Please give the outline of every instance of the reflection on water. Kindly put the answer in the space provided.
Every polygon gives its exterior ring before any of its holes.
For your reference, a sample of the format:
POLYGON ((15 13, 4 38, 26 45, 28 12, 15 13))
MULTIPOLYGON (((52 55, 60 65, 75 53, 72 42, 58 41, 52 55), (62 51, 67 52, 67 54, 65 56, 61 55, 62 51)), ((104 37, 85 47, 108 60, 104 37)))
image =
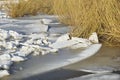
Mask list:
POLYGON ((58 70, 54 70, 50 72, 46 73, 40 75, 40 74, 26 78, 22 79, 23 80, 65 80, 71 78, 77 77, 85 75, 90 74, 90 73, 79 71, 72 70, 68 69, 56 69, 58 70))

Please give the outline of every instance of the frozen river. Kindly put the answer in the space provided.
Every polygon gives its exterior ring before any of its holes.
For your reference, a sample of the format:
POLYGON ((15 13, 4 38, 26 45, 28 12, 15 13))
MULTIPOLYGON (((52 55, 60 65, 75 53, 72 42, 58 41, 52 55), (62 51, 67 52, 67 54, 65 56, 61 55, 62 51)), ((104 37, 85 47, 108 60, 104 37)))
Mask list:
MULTIPOLYGON (((66 66, 60 68, 47 72, 41 74, 41 72, 39 75, 39 69, 41 65, 40 61, 41 62, 45 62, 40 59, 45 57, 41 56, 29 56, 27 61, 13 64, 10 70, 11 74, 10 76, 2 78, 1 80, 40 80, 68 80, 66 79, 75 80, 120 80, 120 48, 116 47, 110 47, 102 46, 102 47, 99 52, 98 52, 93 56, 89 58, 79 62, 66 66), (34 74, 34 72, 37 72, 37 74, 34 74), (30 77, 29 75, 30 73, 30 77), (25 76, 27 77, 24 77, 25 76)), ((54 24, 49 24, 49 31, 47 34, 50 36, 49 39, 54 42, 59 36, 68 32, 69 32, 69 30, 68 26, 58 23, 55 16, 43 15, 39 15, 37 16, 27 17, 16 19, 10 19, 12 18, 7 19, 2 17, 0 19, 0 28, 2 29, 9 30, 13 30, 23 34, 38 33, 41 31, 41 28, 38 28, 40 21, 41 23, 40 19, 52 19, 54 24), (36 25, 37 26, 32 26, 32 25, 36 25)), ((72 53, 70 54, 76 53, 82 51, 80 50, 74 50, 70 51, 69 49, 61 49, 59 52, 59 54, 54 54, 54 56, 57 56, 61 54, 65 54, 64 55, 63 57, 67 57, 67 54, 72 53)), ((50 54, 44 56, 49 56, 44 58, 47 58, 42 60, 48 61, 49 59, 50 56, 54 59, 50 54)), ((55 59, 56 61, 57 64, 57 59, 55 59)), ((0 14, 4 15, 3 13, 0 14)), ((58 60, 60 60, 59 58, 58 60)), ((49 65, 48 66, 49 68, 49 65)))

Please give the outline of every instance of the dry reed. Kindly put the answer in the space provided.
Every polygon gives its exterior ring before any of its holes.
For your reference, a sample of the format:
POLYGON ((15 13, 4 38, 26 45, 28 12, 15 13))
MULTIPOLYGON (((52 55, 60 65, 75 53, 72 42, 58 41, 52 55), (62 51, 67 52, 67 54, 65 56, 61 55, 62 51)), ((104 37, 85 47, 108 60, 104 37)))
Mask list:
POLYGON ((52 6, 50 0, 29 0, 27 1, 23 0, 19 0, 19 2, 12 2, 12 1, 4 6, 7 8, 8 14, 10 16, 14 18, 18 17, 22 17, 26 15, 35 15, 39 13, 52 14, 52 9, 51 8, 52 6))
POLYGON ((115 46, 120 46, 120 0, 55 0, 54 3, 54 8, 55 14, 59 15, 60 21, 66 24, 68 24, 72 26, 71 34, 72 36, 83 37, 87 38, 91 33, 96 32, 98 33, 99 39, 102 42, 108 45, 115 46))

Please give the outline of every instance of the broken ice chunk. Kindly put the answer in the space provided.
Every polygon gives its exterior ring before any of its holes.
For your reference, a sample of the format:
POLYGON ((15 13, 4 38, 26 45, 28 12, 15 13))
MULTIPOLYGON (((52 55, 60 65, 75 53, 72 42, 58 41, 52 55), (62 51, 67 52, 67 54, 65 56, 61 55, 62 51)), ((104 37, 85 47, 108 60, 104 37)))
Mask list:
POLYGON ((15 46, 16 45, 11 42, 7 42, 5 48, 8 49, 17 49, 17 47, 15 46))
POLYGON ((23 57, 26 57, 28 55, 23 52, 17 51, 17 52, 13 54, 16 55, 23 57))
POLYGON ((91 43, 88 39, 79 38, 75 37, 70 37, 69 34, 64 34, 66 35, 63 35, 56 40, 56 42, 50 45, 49 46, 56 49, 64 48, 69 47, 78 48, 82 47, 86 47, 92 44, 91 43))
POLYGON ((40 52, 35 51, 33 54, 33 56, 36 56, 40 54, 40 52))
POLYGON ((9 60, 0 60, 0 68, 6 69, 10 69, 9 68, 12 64, 13 62, 9 60))
POLYGON ((69 34, 65 34, 61 36, 56 40, 56 42, 65 41, 70 39, 70 35, 69 34))
POLYGON ((1 29, 0 30, 0 40, 3 40, 1 41, 8 39, 10 36, 8 32, 8 31, 1 29))
POLYGON ((0 60, 10 60, 11 58, 12 57, 8 54, 3 54, 1 55, 0 56, 0 60))
POLYGON ((46 39, 42 40, 42 41, 44 45, 48 45, 49 43, 47 39, 46 39))
POLYGON ((16 49, 17 48, 15 44, 11 41, 10 42, 2 41, 0 43, 0 47, 2 47, 6 49, 13 50, 11 49, 16 49))
POLYGON ((0 78, 2 78, 2 77, 10 75, 8 71, 6 70, 0 70, 0 78))
POLYGON ((92 34, 89 38, 89 40, 93 43, 99 43, 98 37, 96 32, 92 33, 92 34))
POLYGON ((31 54, 34 50, 34 48, 29 46, 30 45, 26 46, 22 46, 22 48, 20 50, 21 53, 27 56, 27 55, 31 54))
POLYGON ((58 49, 50 49, 49 51, 53 53, 59 52, 58 51, 58 49))
POLYGON ((14 31, 10 30, 9 31, 10 36, 16 40, 21 39, 23 37, 18 33, 14 31))
POLYGON ((48 51, 41 51, 41 54, 44 55, 48 54, 50 52, 48 51))
POLYGON ((24 58, 19 56, 12 56, 11 61, 17 62, 24 61, 28 58, 24 58))
POLYGON ((19 42, 19 40, 14 40, 16 41, 9 41, 12 43, 17 46, 17 45, 21 44, 19 42))
POLYGON ((0 47, 5 47, 6 46, 6 42, 4 41, 0 41, 0 47))
POLYGON ((25 44, 33 44, 33 39, 30 39, 26 41, 25 44))
POLYGON ((34 44, 38 45, 42 44, 42 40, 37 40, 33 42, 35 43, 34 44))

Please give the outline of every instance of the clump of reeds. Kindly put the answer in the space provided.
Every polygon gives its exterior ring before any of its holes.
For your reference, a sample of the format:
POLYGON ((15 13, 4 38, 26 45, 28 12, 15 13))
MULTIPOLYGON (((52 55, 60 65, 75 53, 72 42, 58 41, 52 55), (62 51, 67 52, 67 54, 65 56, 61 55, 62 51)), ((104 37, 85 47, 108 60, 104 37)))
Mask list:
POLYGON ((26 0, 28 1, 24 0, 19 0, 19 2, 15 2, 11 1, 7 4, 5 5, 6 9, 7 7, 8 15, 14 18, 18 17, 22 17, 26 15, 35 15, 39 13, 43 13, 50 14, 52 13, 52 8, 51 10, 52 5, 50 1, 52 0, 26 0))
POLYGON ((21 0, 20 0, 19 4, 18 2, 14 2, 10 1, 10 2, 5 4, 5 8, 7 11, 9 16, 13 17, 13 18, 17 17, 21 17, 25 15, 23 14, 26 14, 27 11, 25 10, 26 6, 28 3, 25 2, 27 1, 21 0))
POLYGON ((60 21, 64 23, 72 26, 71 34, 72 36, 83 37, 87 38, 91 33, 96 32, 98 33, 99 39, 102 42, 108 45, 120 46, 120 0, 55 0, 54 3, 54 8, 55 14, 59 15, 60 21))

